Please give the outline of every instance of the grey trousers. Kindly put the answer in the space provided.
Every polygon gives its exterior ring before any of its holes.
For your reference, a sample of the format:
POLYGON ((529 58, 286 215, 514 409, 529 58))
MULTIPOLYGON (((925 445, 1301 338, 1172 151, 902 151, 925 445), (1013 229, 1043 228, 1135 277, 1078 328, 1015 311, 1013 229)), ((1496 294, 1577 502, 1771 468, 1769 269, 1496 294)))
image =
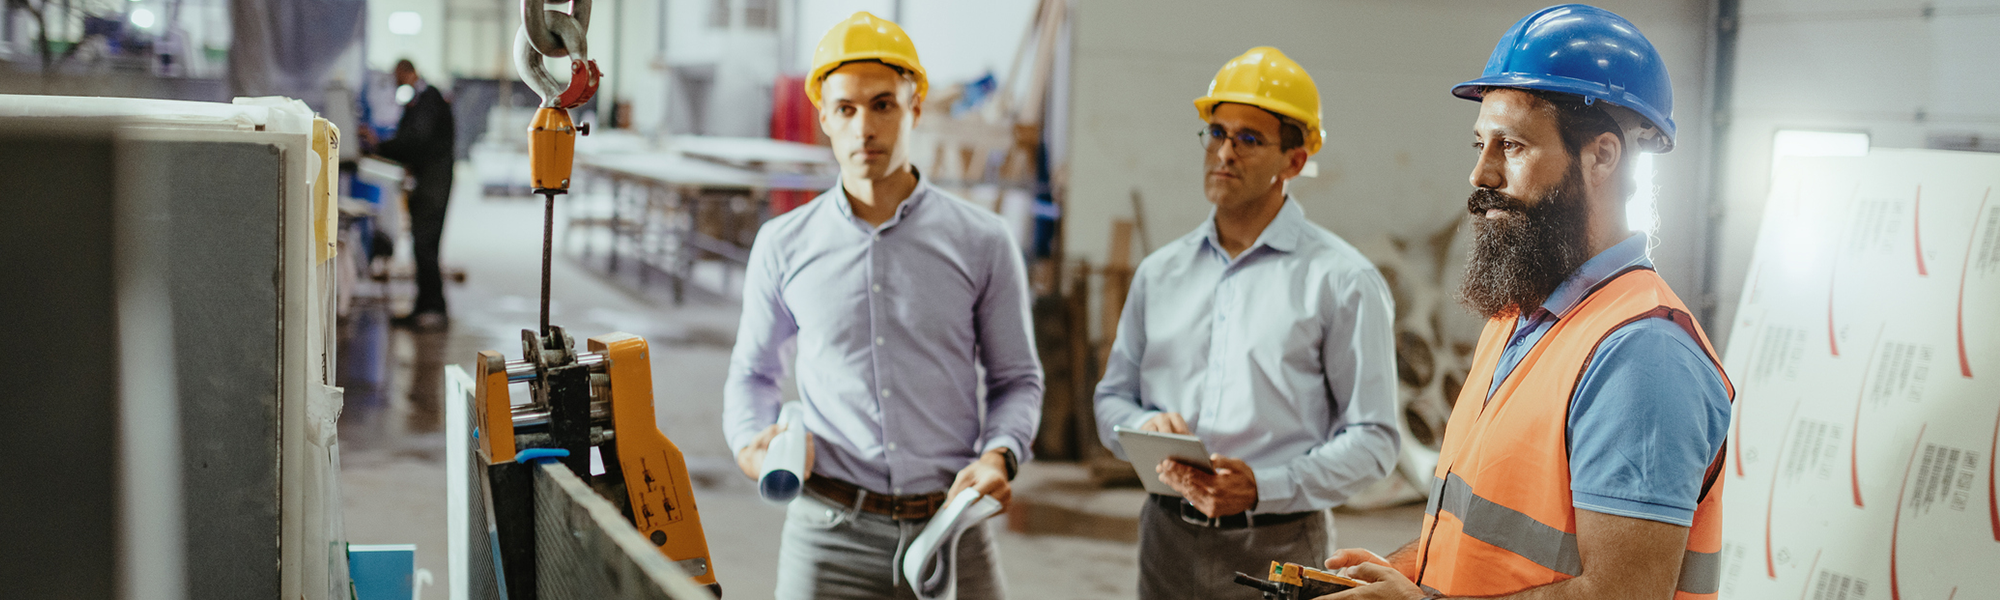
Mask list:
POLYGON ((1271 561, 1287 562, 1318 568, 1331 553, 1332 533, 1330 514, 1324 510, 1294 522, 1239 529, 1221 529, 1185 522, 1177 511, 1169 511, 1148 497, 1140 519, 1138 598, 1144 600, 1197 599, 1258 599, 1258 591, 1233 582, 1236 571, 1267 580, 1271 561))
MULTIPOLYGON (((831 599, 836 600, 892 599, 916 599, 909 583, 895 572, 895 557, 921 532, 927 521, 895 521, 885 516, 855 511, 849 507, 837 506, 808 492, 790 503, 783 529, 777 572, 775 596, 777 600, 831 599)), ((989 521, 966 530, 957 550, 957 594, 965 600, 1002 600, 1006 595, 989 521)))

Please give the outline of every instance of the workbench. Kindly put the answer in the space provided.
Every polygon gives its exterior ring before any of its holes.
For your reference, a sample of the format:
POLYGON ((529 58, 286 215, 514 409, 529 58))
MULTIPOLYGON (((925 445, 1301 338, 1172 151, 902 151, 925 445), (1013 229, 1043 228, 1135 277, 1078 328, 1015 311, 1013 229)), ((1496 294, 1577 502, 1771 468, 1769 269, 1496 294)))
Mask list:
POLYGON ((718 260, 738 267, 747 264, 750 246, 760 225, 771 217, 769 191, 782 190, 817 192, 831 188, 838 180, 832 154, 822 147, 771 140, 681 136, 664 151, 592 152, 580 148, 576 159, 580 200, 570 203, 564 244, 589 264, 601 264, 614 275, 629 267, 638 271, 641 286, 649 285, 655 272, 669 279, 675 304, 684 303, 687 285, 699 260, 718 260), (578 227, 603 230, 607 235, 571 236, 578 227))

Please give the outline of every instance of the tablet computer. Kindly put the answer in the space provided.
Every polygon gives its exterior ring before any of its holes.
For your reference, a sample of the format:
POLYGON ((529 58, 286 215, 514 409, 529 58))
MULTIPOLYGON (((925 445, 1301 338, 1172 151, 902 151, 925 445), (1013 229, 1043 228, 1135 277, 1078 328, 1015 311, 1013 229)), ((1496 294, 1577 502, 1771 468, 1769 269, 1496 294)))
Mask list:
POLYGON ((1125 453, 1146 490, 1152 493, 1174 497, 1181 497, 1180 493, 1160 480, 1154 469, 1161 461, 1171 459, 1213 473, 1213 467, 1208 458, 1210 453, 1200 439, 1192 435, 1165 433, 1115 426, 1114 430, 1125 453))

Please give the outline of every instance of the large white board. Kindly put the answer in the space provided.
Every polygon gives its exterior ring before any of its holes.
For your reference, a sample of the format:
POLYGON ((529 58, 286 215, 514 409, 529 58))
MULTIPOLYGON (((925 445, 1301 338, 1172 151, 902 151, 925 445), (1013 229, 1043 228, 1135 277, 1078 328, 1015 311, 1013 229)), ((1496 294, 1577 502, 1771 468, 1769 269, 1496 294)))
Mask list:
POLYGON ((1738 392, 1725 473, 1723 599, 1891 600, 2000 598, 2000 497, 1996 497, 1994 459, 2000 437, 2000 212, 2000 155, 1879 149, 1866 157, 1789 159, 1777 171, 1724 362, 1738 392))

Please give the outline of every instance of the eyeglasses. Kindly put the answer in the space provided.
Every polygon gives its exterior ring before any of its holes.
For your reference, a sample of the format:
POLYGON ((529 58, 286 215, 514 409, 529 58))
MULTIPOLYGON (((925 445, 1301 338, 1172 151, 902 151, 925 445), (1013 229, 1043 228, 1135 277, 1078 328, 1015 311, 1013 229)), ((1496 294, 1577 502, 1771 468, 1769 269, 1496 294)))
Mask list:
POLYGON ((1233 140, 1239 152, 1254 152, 1272 144, 1264 135, 1253 130, 1241 130, 1232 134, 1225 128, 1219 125, 1211 125, 1197 132, 1199 142, 1206 151, 1211 152, 1217 151, 1224 140, 1233 140))

